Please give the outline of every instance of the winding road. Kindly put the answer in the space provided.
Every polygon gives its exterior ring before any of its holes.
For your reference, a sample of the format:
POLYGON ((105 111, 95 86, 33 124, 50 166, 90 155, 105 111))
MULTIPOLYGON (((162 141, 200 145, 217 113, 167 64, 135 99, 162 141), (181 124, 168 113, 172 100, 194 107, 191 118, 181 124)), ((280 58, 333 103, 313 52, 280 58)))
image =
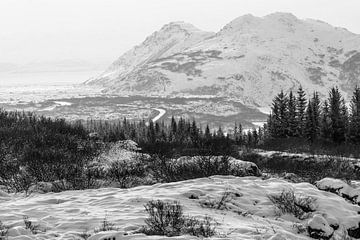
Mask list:
POLYGON ((154 108, 154 110, 159 111, 159 114, 152 119, 153 124, 154 123, 159 120, 159 119, 165 115, 166 111, 167 110, 162 109, 154 108))

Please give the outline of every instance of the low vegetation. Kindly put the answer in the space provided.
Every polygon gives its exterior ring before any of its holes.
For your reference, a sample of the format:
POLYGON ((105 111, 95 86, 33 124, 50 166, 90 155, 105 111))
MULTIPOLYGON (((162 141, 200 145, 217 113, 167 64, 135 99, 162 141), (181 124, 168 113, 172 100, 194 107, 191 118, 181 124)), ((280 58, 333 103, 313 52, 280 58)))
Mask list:
POLYGON ((202 207, 211 208, 219 210, 223 210, 227 209, 227 204, 233 199, 233 195, 234 195, 231 191, 227 190, 225 190, 220 199, 208 199, 200 203, 202 207))
POLYGON ((215 235, 216 233, 214 222, 211 218, 206 216, 202 219, 198 219, 193 217, 184 216, 182 204, 181 206, 179 202, 166 202, 159 200, 154 201, 150 201, 145 205, 145 209, 149 216, 145 221, 146 225, 139 231, 148 235, 161 235, 170 237, 174 236, 178 236, 184 234, 188 234, 199 237, 210 237, 215 235))
POLYGON ((117 230, 117 228, 116 228, 114 223, 110 222, 107 218, 106 216, 101 223, 102 224, 98 227, 94 229, 94 233, 102 232, 106 231, 110 231, 117 230))
POLYGON ((0 223, 0 240, 5 240, 8 234, 9 226, 5 225, 1 220, 0 223))
POLYGON ((293 190, 284 190, 279 194, 268 195, 269 200, 273 203, 280 212, 282 214, 291 214, 300 219, 304 219, 305 218, 307 213, 314 212, 316 209, 316 199, 306 196, 296 196, 293 190))
POLYGON ((241 159, 255 163, 262 171, 283 176, 287 173, 294 173, 303 181, 313 183, 326 177, 336 178, 346 180, 360 180, 360 173, 352 161, 341 157, 329 156, 311 156, 301 155, 297 156, 278 153, 272 154, 267 157, 251 151, 249 152, 244 152, 239 159, 241 159))
POLYGON ((72 189, 80 189, 84 188, 85 165, 101 150, 101 144, 89 138, 87 132, 80 123, 70 124, 61 119, 52 119, 35 115, 35 114, 27 112, 11 112, 0 110, 0 185, 6 186, 9 190, 16 191, 23 191, 27 192, 30 186, 37 182, 51 182, 59 180, 65 180, 70 185, 72 189))
POLYGON ((40 225, 36 224, 35 224, 30 220, 28 216, 24 216, 23 219, 25 225, 25 229, 26 229, 30 230, 32 234, 37 234, 41 232, 43 232, 46 230, 42 229, 41 229, 40 225))
POLYGON ((9 191, 24 192, 28 194, 30 187, 41 182, 52 182, 52 191, 59 191, 73 189, 95 188, 99 186, 99 180, 108 182, 112 181, 118 183, 119 187, 133 187, 137 180, 142 178, 149 173, 147 166, 153 167, 149 170, 155 175, 158 181, 165 182, 182 180, 216 174, 226 174, 226 159, 205 165, 206 169, 202 171, 201 166, 193 167, 201 162, 183 165, 176 165, 171 159, 185 154, 194 155, 227 155, 231 152, 235 153, 232 140, 226 137, 220 128, 216 133, 211 133, 208 126, 203 133, 195 121, 191 122, 180 118, 177 122, 173 117, 170 125, 160 124, 159 123, 146 125, 144 120, 138 123, 130 123, 126 119, 118 124, 111 124, 91 121, 87 123, 69 123, 62 119, 54 119, 38 116, 30 112, 15 112, 0 110, 0 185, 4 185, 9 191), (137 140, 142 150, 142 154, 150 154, 152 159, 149 163, 143 160, 134 162, 114 161, 105 173, 93 161, 114 142, 126 139, 137 140))

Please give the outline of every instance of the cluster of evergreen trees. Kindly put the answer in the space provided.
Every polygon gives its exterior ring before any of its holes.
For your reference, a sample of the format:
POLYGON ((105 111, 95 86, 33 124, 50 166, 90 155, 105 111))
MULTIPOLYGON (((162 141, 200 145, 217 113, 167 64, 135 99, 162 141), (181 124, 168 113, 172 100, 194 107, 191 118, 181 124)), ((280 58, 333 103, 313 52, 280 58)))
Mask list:
POLYGON ((116 122, 110 123, 106 121, 95 121, 91 120, 84 123, 87 129, 94 134, 104 142, 115 142, 121 140, 129 139, 137 142, 144 151, 152 153, 167 152, 174 150, 179 152, 185 149, 192 149, 195 155, 196 150, 202 150, 207 149, 213 153, 217 153, 225 151, 229 149, 233 142, 229 135, 226 135, 220 126, 216 131, 211 131, 208 124, 204 129, 197 124, 195 120, 191 121, 180 117, 177 121, 173 116, 169 124, 162 122, 147 122, 144 120, 138 122, 130 121, 126 119, 116 122))
POLYGON ((305 93, 301 87, 300 87, 295 95, 292 91, 287 95, 282 91, 274 98, 271 111, 265 131, 267 136, 273 138, 279 138, 296 137, 305 138, 312 142, 320 140, 336 143, 345 143, 360 144, 360 87, 355 87, 349 108, 347 107, 344 99, 337 87, 333 87, 329 92, 328 98, 322 102, 317 92, 314 92, 311 98, 307 99, 305 93))

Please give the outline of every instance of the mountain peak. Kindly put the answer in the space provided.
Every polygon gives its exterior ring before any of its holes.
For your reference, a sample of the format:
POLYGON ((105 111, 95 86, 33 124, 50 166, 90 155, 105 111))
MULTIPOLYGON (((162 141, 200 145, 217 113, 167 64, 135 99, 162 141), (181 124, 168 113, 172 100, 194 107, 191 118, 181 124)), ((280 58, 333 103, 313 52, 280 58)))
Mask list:
POLYGON ((193 25, 189 23, 187 23, 183 21, 175 21, 164 25, 161 29, 160 31, 171 31, 175 29, 185 31, 188 33, 200 32, 204 32, 203 31, 193 25))
POLYGON ((230 31, 230 32, 234 31, 243 30, 247 28, 251 28, 253 26, 258 24, 261 19, 250 14, 246 14, 246 15, 241 16, 233 20, 229 23, 223 27, 223 29, 219 32, 226 32, 230 31))
POLYGON ((271 102, 274 94, 282 89, 287 90, 294 89, 301 84, 307 92, 318 91, 324 97, 327 93, 327 88, 335 84, 343 87, 344 94, 357 82, 360 76, 360 69, 352 56, 360 52, 360 36, 349 34, 332 26, 299 19, 292 14, 288 13, 277 12, 261 17, 257 17, 249 14, 237 18, 230 22, 219 32, 215 34, 202 31, 187 22, 172 22, 164 25, 162 29, 154 33, 142 43, 122 56, 106 72, 89 83, 105 86, 108 92, 133 95, 180 96, 213 96, 230 98, 252 106, 268 106, 271 102))
POLYGON ((296 16, 291 13, 285 12, 276 12, 269 14, 265 16, 265 18, 280 19, 284 19, 293 21, 297 21, 299 20, 296 16))

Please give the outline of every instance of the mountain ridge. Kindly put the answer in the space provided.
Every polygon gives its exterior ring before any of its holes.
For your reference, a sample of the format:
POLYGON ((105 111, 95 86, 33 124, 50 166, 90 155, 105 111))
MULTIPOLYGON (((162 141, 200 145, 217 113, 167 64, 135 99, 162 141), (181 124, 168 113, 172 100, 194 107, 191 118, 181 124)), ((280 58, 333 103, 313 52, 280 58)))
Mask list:
POLYGON ((124 95, 138 95, 167 97, 174 96, 203 96, 226 97, 248 105, 260 107, 269 106, 274 95, 281 90, 294 90, 301 85, 309 94, 313 91, 317 91, 324 97, 331 86, 338 85, 346 97, 351 94, 351 90, 360 80, 360 35, 350 32, 344 28, 334 27, 324 22, 311 19, 302 20, 290 13, 281 13, 277 12, 261 17, 257 17, 250 14, 236 18, 215 33, 203 31, 188 23, 182 22, 173 22, 165 25, 158 31, 146 38, 144 42, 125 53, 118 59, 102 74, 86 82, 91 85, 99 85, 105 88, 105 92, 124 95))

